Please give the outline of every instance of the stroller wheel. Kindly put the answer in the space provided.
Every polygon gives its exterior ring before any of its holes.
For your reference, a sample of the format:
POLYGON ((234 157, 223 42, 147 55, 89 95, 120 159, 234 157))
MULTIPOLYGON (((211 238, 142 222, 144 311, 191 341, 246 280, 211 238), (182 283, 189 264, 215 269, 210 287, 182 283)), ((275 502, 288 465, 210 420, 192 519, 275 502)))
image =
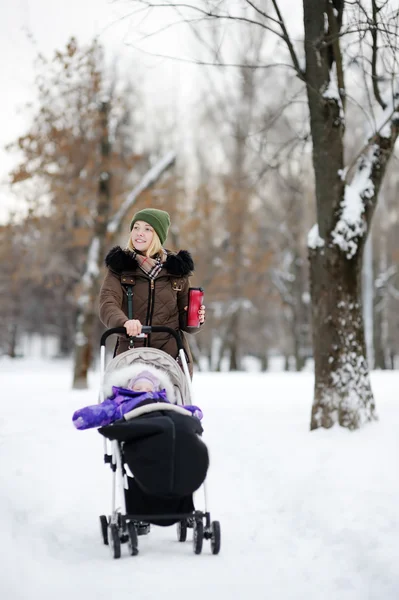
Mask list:
POLYGON ((185 542, 187 538, 187 523, 185 519, 180 521, 177 524, 177 538, 179 542, 185 542))
POLYGON ((194 524, 193 539, 193 549, 195 554, 200 554, 202 551, 204 532, 203 520, 195 520, 194 524))
POLYGON ((220 522, 218 521, 213 521, 211 524, 211 550, 214 555, 218 554, 220 550, 221 542, 221 535, 220 522))
POLYGON ((135 525, 131 520, 127 525, 128 535, 128 542, 129 552, 131 556, 135 556, 139 553, 138 544, 138 538, 137 531, 135 525))
POLYGON ((100 525, 103 542, 106 545, 108 545, 108 521, 106 515, 102 515, 98 518, 100 518, 100 525))
POLYGON ((111 555, 116 559, 121 557, 121 544, 117 525, 111 523, 108 527, 108 542, 111 551, 111 555))

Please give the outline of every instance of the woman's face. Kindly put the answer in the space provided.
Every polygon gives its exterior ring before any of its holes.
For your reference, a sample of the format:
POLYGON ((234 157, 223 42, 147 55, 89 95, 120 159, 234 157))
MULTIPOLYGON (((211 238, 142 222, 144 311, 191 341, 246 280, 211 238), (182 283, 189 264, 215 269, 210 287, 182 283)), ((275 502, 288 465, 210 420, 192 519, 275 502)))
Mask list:
POLYGON ((154 229, 147 223, 143 221, 137 221, 134 225, 131 233, 131 237, 134 248, 139 251, 145 253, 151 245, 154 235, 154 229))

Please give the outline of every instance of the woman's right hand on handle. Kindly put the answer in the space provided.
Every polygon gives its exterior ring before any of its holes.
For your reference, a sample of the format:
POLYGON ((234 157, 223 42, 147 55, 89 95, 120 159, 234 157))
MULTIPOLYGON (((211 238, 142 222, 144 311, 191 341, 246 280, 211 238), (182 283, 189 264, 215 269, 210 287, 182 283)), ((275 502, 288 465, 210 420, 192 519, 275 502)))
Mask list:
POLYGON ((142 329, 142 325, 140 321, 136 319, 132 319, 126 321, 123 326, 125 327, 128 336, 137 336, 141 334, 142 329))

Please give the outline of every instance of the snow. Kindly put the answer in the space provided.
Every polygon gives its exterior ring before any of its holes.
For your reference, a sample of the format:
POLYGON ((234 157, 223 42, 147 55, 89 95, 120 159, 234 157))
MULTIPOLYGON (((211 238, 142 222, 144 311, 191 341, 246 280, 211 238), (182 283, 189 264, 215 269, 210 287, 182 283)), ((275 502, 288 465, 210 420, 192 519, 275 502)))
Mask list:
MULTIPOLYGON (((330 75, 327 87, 325 89, 321 89, 322 97, 328 100, 332 100, 338 105, 339 109, 339 118, 343 123, 345 119, 345 114, 340 93, 337 82, 336 64, 334 63, 332 68, 330 71, 330 75)), ((344 90, 341 91, 344 92, 344 90)))
MULTIPOLYGON (((283 600, 396 600, 399 596, 399 516, 398 512, 399 474, 397 470, 399 410, 399 372, 373 372, 372 381, 380 420, 354 433, 338 428, 308 432, 314 379, 311 373, 196 373, 194 380, 196 398, 204 412, 204 439, 210 449, 211 467, 207 480, 209 506, 213 518, 220 520, 222 528, 222 548, 219 556, 211 556, 208 541, 200 557, 192 552, 191 535, 185 545, 176 541, 176 529, 153 527, 149 536, 139 538, 140 556, 129 557, 124 544, 122 558, 114 561, 100 539, 98 515, 109 512, 111 497, 111 471, 102 463, 103 441, 95 430, 76 431, 71 420, 74 409, 97 401, 98 372, 90 373, 90 390, 71 390, 72 368, 70 361, 0 360, 2 387, 2 409, 0 417, 0 527, 2 534, 0 597, 9 600, 26 600, 30 598, 70 600, 149 599, 161 596, 163 600, 241 600, 245 598, 283 600)), ((196 500, 198 508, 203 508, 201 493, 196 500)))
POLYGON ((98 236, 95 236, 92 240, 88 252, 88 256, 86 270, 82 280, 85 287, 90 286, 93 280, 98 274, 99 271, 98 260, 100 248, 100 240, 98 236))
POLYGON ((315 250, 315 249, 324 247, 324 241, 319 235, 319 230, 317 222, 310 230, 308 234, 308 248, 315 250))
POLYGON ((346 255, 349 260, 356 254, 358 246, 358 239, 362 237, 367 230, 367 226, 364 217, 365 203, 374 196, 375 191, 373 182, 371 180, 371 175, 375 160, 379 150, 378 146, 372 145, 366 154, 362 156, 357 165, 355 174, 350 184, 345 185, 344 199, 341 204, 341 215, 332 234, 333 243, 337 244, 346 255))
POLYGON ((369 137, 371 137, 377 132, 383 137, 390 139, 392 132, 392 123, 398 121, 399 115, 398 109, 399 107, 398 80, 395 79, 389 82, 389 84, 383 92, 381 93, 382 99, 385 105, 385 109, 378 105, 375 110, 375 130, 370 129, 368 133, 369 137))

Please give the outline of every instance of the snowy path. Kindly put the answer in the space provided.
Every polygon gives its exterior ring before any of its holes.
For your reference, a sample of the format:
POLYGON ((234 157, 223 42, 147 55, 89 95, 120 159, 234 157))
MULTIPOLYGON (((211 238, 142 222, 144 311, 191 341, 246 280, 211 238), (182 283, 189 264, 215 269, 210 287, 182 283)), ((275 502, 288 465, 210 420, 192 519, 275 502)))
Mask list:
POLYGON ((70 391, 70 368, 62 363, 2 362, 0 368, 3 393, 0 414, 0 527, 2 531, 0 597, 5 600, 51 599, 118 600, 156 598, 180 600, 246 599, 301 600, 397 600, 399 596, 399 509, 398 441, 399 422, 398 373, 372 374, 380 422, 354 434, 339 430, 308 433, 313 378, 308 374, 198 374, 195 379, 196 401, 204 409, 205 438, 211 453, 211 469, 207 480, 212 517, 222 522, 222 549, 219 556, 211 556, 208 541, 201 556, 193 555, 190 535, 185 545, 176 542, 176 528, 153 528, 150 536, 140 538, 140 556, 130 558, 124 546, 121 560, 111 560, 108 549, 100 541, 98 515, 110 511, 110 471, 102 464, 102 439, 96 431, 77 432, 70 423, 73 411, 78 407, 96 402, 97 375, 93 375, 91 391, 70 391))

